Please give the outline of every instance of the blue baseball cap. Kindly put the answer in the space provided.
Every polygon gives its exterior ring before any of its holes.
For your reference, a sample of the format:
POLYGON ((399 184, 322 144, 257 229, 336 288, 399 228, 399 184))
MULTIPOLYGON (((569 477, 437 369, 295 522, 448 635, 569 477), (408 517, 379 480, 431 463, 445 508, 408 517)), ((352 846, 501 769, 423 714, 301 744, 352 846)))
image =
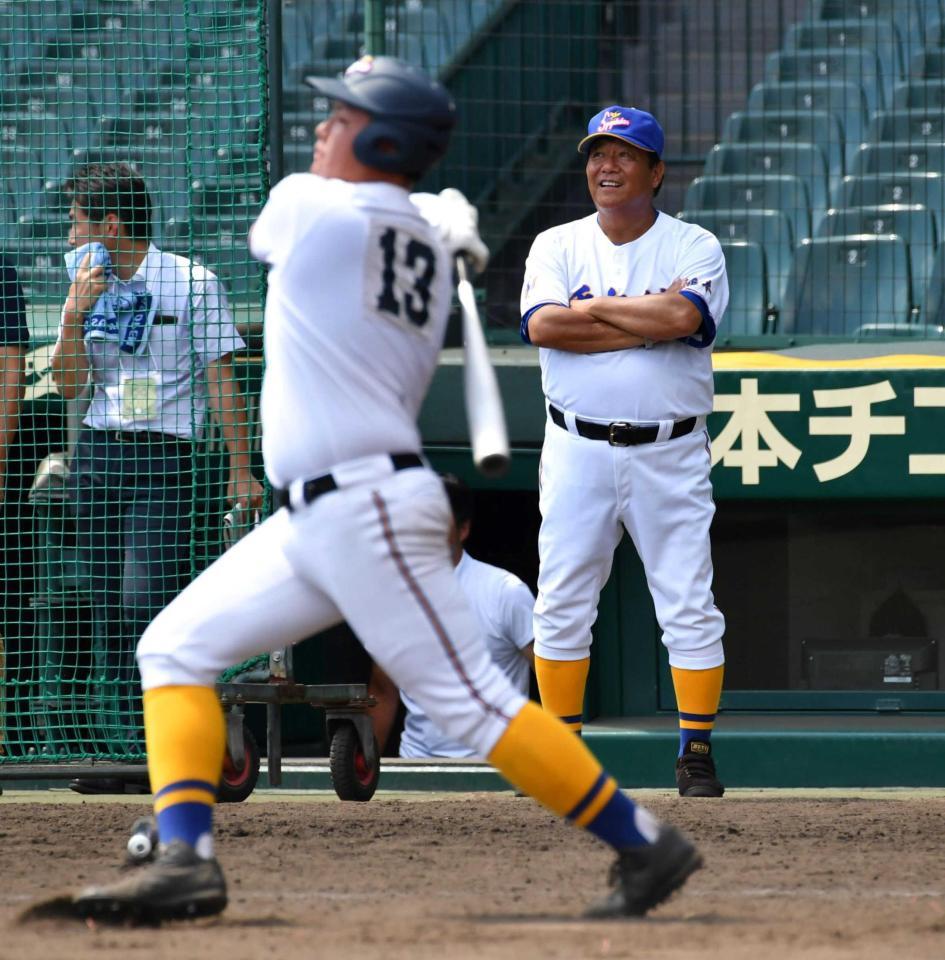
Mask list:
POLYGON ((664 147, 664 136, 663 129, 653 115, 637 108, 614 105, 607 107, 592 117, 588 124, 588 133, 577 146, 578 152, 585 153, 587 146, 591 140, 601 136, 606 136, 623 140, 643 149, 654 153, 660 158, 664 147))

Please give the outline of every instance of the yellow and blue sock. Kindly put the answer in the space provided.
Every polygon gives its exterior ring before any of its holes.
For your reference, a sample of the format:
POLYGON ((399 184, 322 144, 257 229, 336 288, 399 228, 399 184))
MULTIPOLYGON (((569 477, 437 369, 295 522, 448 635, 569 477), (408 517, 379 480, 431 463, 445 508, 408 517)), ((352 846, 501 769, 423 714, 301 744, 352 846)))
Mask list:
POLYGON ((679 728, 680 736, 679 757, 686 753, 692 740, 710 743, 722 690, 724 665, 704 670, 693 670, 671 667, 672 675, 679 714, 679 728))
POLYGON ((536 704, 529 701, 513 719, 488 758, 510 783, 570 822, 585 829, 616 849, 645 845, 656 840, 658 824, 650 814, 619 790, 613 778, 606 773, 579 737, 574 737, 566 726, 536 704))
POLYGON ((542 707, 559 718, 571 731, 580 735, 583 724, 583 709, 586 685, 590 662, 589 658, 572 661, 559 661, 549 660, 535 656, 535 670, 542 707))
POLYGON ((214 689, 200 686, 165 686, 145 691, 144 710, 149 774, 154 797, 154 810, 161 844, 183 839, 203 857, 212 857, 212 812, 221 775, 225 748, 225 725, 221 708, 214 689))

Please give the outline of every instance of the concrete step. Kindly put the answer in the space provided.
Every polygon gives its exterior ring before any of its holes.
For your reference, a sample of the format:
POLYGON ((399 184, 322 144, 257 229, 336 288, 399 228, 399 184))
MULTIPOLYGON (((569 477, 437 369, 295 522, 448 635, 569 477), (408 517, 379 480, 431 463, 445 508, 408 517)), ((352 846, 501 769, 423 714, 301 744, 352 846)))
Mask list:
MULTIPOLYGON (((721 778, 728 788, 756 789, 779 788, 806 789, 945 788, 945 765, 933 761, 945 754, 945 718, 940 715, 847 715, 802 713, 778 715, 769 714, 725 713, 711 741, 721 778)), ((589 747, 624 788, 673 790, 678 738, 675 715, 667 714, 656 717, 599 719, 585 726, 584 738, 589 747)), ((421 761, 383 758, 379 789, 386 791, 457 792, 510 790, 509 785, 485 761, 440 759, 421 761)), ((283 758, 281 790, 333 790, 327 758, 283 758)), ((78 774, 74 765, 61 764, 58 774, 47 767, 31 780, 31 764, 0 763, 0 782, 10 789, 62 789, 65 781, 78 774)), ((141 767, 95 765, 101 776, 140 771, 141 767)), ((271 788, 264 760, 257 789, 271 788)))

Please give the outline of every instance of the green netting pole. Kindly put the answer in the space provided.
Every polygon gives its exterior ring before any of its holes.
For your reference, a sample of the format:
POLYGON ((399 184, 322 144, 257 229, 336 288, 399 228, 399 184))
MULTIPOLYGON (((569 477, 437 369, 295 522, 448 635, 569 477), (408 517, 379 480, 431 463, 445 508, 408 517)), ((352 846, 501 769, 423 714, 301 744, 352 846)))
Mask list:
POLYGON ((385 0, 366 0, 364 15, 364 49, 366 54, 383 55, 385 51, 385 0))
POLYGON ((282 116, 283 112, 282 81, 283 75, 282 0, 268 0, 266 16, 268 90, 269 186, 275 185, 283 178, 283 129, 282 116))

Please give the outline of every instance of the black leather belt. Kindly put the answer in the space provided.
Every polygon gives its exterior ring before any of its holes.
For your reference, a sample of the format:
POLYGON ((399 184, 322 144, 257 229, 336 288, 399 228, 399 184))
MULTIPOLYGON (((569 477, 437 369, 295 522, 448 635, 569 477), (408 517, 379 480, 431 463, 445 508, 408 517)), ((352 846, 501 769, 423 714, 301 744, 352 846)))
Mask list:
MULTIPOLYGON (((322 495, 337 490, 339 486, 332 474, 328 473, 305 481, 302 487, 302 499, 307 506, 322 495)), ((407 469, 425 466, 425 461, 416 453, 396 453, 389 456, 394 471, 399 471, 407 469)), ((273 492, 273 505, 275 509, 284 506, 293 511, 288 488, 276 488, 273 492)))
MULTIPOLYGON (((607 441, 610 445, 622 447, 651 443, 657 440, 659 432, 659 426, 639 426, 620 421, 607 424, 584 420, 576 417, 575 425, 578 435, 587 439, 607 441)), ((691 417, 675 422, 668 439, 674 439, 692 432, 697 422, 697 417, 691 417)), ((552 420, 559 427, 567 429, 564 413, 549 403, 549 413, 552 420)))
POLYGON ((96 430, 95 433, 105 434, 108 438, 123 443, 138 443, 150 445, 171 444, 193 446, 190 439, 164 433, 151 431, 111 430, 96 430))

